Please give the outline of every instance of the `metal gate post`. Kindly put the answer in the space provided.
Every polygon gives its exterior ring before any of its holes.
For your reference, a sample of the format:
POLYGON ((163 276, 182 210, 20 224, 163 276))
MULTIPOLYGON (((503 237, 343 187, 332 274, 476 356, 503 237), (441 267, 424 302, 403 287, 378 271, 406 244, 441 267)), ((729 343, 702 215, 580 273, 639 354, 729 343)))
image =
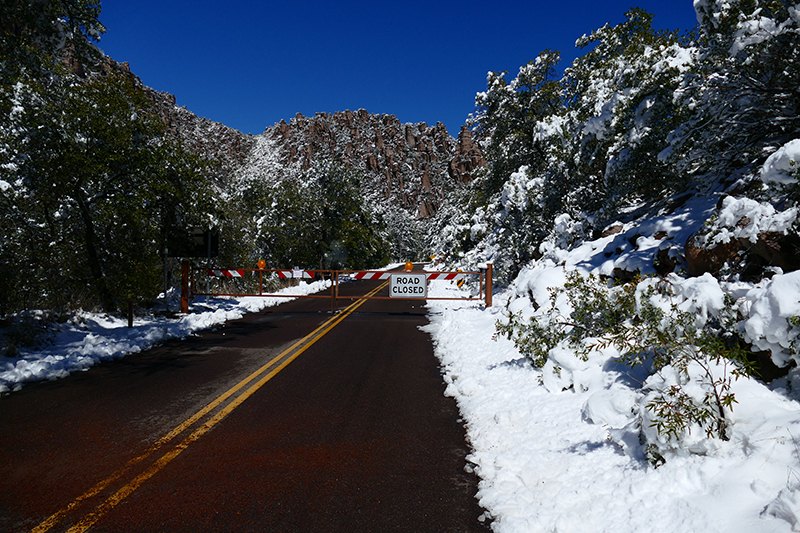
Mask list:
POLYGON ((335 314, 336 305, 337 301, 338 293, 338 281, 339 275, 338 271, 331 271, 331 283, 332 281, 331 290, 331 295, 332 299, 331 304, 332 305, 331 310, 331 315, 335 314))
POLYGON ((486 274, 486 306, 487 308, 492 306, 493 280, 493 272, 491 263, 487 263, 486 274))
POLYGON ((189 289, 189 261, 183 259, 182 264, 181 291, 181 305, 180 312, 184 314, 188 313, 189 289))

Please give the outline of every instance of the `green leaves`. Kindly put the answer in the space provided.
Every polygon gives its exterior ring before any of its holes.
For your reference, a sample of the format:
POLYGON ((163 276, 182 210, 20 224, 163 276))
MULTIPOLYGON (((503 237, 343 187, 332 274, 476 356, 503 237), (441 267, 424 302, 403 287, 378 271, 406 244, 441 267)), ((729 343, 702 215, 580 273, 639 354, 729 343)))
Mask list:
POLYGON ((619 354, 617 361, 629 367, 646 365, 654 378, 644 386, 650 393, 646 408, 652 415, 651 426, 668 439, 678 439, 698 425, 709 436, 727 440, 727 413, 737 401, 730 385, 740 376, 753 375, 755 370, 748 358, 749 353, 735 335, 736 312, 733 301, 728 297, 725 307, 703 324, 698 324, 695 314, 684 310, 674 298, 671 285, 664 280, 639 280, 611 287, 591 275, 586 277, 573 270, 563 286, 551 290, 550 306, 525 322, 519 315, 509 315, 506 322, 497 322, 497 331, 514 342, 518 350, 538 368, 544 368, 553 349, 560 346, 567 347, 586 360, 593 351, 614 347, 619 354), (697 395, 697 389, 704 391, 702 398, 697 395))
POLYGON ((99 52, 91 45, 91 41, 99 40, 105 29, 98 19, 101 10, 99 2, 84 0, 4 0, 0 13, 0 81, 2 85, 9 85, 20 78, 37 79, 63 70, 63 61, 67 55, 71 56, 71 63, 76 66, 86 63, 99 56, 99 52))
POLYGON ((563 342, 585 359, 594 346, 586 343, 587 339, 613 335, 621 339, 626 338, 629 331, 629 321, 635 314, 635 299, 636 283, 631 283, 611 288, 591 274, 585 278, 577 271, 571 271, 564 286, 550 289, 550 306, 543 314, 532 317, 525 324, 518 315, 509 315, 507 324, 498 321, 496 325, 498 332, 513 340, 519 352, 529 358, 534 366, 541 368, 546 363, 549 351, 563 342), (570 309, 569 315, 562 313, 562 308, 570 309), (566 300, 562 305, 559 301, 562 297, 566 300))
POLYGON ((158 294, 161 266, 159 251, 163 249, 164 226, 179 208, 185 218, 197 217, 200 210, 207 208, 203 198, 204 181, 201 163, 165 136, 162 121, 150 112, 150 102, 131 76, 111 74, 81 80, 70 75, 53 81, 46 91, 32 94, 24 117, 20 118, 8 155, 13 164, 14 187, 4 194, 3 213, 10 216, 9 239, 2 243, 0 253, 27 274, 12 276, 5 295, 6 305, 18 307, 32 302, 19 300, 22 293, 38 295, 37 305, 50 306, 99 305, 107 310, 116 310, 127 298, 148 299, 158 294))
MULTIPOLYGON (((627 20, 616 26, 608 25, 577 41, 580 47, 591 48, 586 54, 576 59, 566 71, 563 82, 571 120, 576 124, 576 141, 569 146, 576 164, 573 171, 576 178, 587 183, 592 194, 607 200, 606 210, 616 211, 617 207, 643 199, 652 200, 665 193, 673 192, 681 184, 674 172, 658 158, 668 144, 667 137, 682 121, 682 110, 674 103, 674 94, 682 80, 681 73, 692 59, 690 51, 677 32, 655 31, 652 27, 652 15, 643 10, 635 8, 626 13, 627 20)), ((594 199, 593 210, 600 206, 594 199)))
POLYGON ((367 268, 385 265, 390 261, 388 240, 381 223, 366 207, 360 189, 360 178, 354 170, 334 162, 322 162, 302 175, 298 184, 286 179, 273 186, 261 180, 251 180, 233 204, 233 209, 245 211, 248 220, 256 223, 252 236, 259 258, 263 258, 274 268, 294 267, 332 269, 367 268))

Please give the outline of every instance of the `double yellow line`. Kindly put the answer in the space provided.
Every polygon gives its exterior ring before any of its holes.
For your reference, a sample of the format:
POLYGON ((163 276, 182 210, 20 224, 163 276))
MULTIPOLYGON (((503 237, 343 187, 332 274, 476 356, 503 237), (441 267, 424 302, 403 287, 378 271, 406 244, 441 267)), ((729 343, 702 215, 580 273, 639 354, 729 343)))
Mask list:
POLYGON ((161 456, 156 461, 109 497, 67 531, 67 533, 81 533, 85 532, 117 505, 174 459, 190 445, 210 430, 301 354, 353 312, 369 298, 387 286, 387 281, 324 323, 307 336, 297 342, 201 409, 149 447, 140 455, 132 459, 123 467, 107 478, 103 480, 37 526, 30 533, 43 533, 48 531, 68 515, 88 500, 98 495, 113 483, 127 474, 133 467, 151 457, 153 454, 225 403, 229 402, 180 442, 161 456))

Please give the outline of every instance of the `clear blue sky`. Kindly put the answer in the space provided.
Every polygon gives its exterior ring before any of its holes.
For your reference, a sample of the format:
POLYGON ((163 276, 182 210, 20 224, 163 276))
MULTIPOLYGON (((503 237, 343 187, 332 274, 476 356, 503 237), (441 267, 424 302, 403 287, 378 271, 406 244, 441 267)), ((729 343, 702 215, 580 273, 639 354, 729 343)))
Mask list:
POLYGON ((454 137, 474 107, 474 94, 485 89, 487 71, 508 70, 511 75, 545 48, 561 50, 565 66, 580 52, 574 47, 575 39, 609 22, 620 23, 629 7, 637 6, 654 14, 657 29, 691 29, 697 24, 691 0, 526 0, 461 1, 409 0, 404 2, 293 0, 272 1, 252 0, 103 0, 101 19, 107 29, 99 47, 118 62, 126 61, 147 86, 176 95, 178 104, 201 116, 248 133, 258 134, 283 119, 287 121, 296 115, 359 109, 396 115, 401 122, 443 122, 454 137))

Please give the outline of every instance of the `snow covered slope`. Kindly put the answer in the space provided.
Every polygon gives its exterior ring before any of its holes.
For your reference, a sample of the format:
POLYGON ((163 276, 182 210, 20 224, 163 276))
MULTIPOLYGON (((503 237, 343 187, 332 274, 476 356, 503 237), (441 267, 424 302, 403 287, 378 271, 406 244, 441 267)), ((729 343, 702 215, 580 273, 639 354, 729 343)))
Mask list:
MULTIPOLYGON (((717 532, 724 533, 783 532, 800 531, 800 371, 796 369, 768 384, 754 377, 732 377, 730 364, 720 360, 708 365, 714 380, 728 380, 735 401, 727 411, 727 440, 710 436, 696 423, 670 437, 656 431, 651 403, 658 393, 676 384, 699 404, 709 392, 709 378, 693 361, 685 372, 668 364, 655 373, 645 365, 632 367, 621 362, 625 353, 600 339, 587 339, 588 353, 584 355, 564 341, 548 351, 546 364, 538 367, 496 328, 514 314, 543 322, 552 317, 568 318, 573 310, 563 291, 571 272, 600 277, 636 271, 646 276, 636 287, 636 297, 662 303, 665 311, 684 310, 699 322, 713 321, 727 304, 738 312, 736 329, 744 340, 769 353, 780 367, 798 359, 800 328, 789 321, 800 314, 800 271, 785 273, 778 269, 759 282, 744 282, 731 275, 726 281, 707 274, 697 277, 657 276, 652 263, 659 249, 667 249, 704 227, 704 221, 716 212, 716 234, 742 227, 742 213, 730 221, 738 202, 727 201, 715 212, 716 199, 696 197, 671 213, 618 225, 618 232, 595 240, 571 242, 556 231, 543 248, 544 257, 527 265, 510 285, 495 295, 493 308, 439 301, 430 301, 431 333, 444 370, 448 394, 457 398, 474 452, 468 457, 481 480, 478 497, 496 531, 506 533, 539 532, 717 532), (670 284, 668 302, 646 290, 658 282, 670 284)), ((777 229, 797 212, 776 213, 756 202, 748 211, 751 223, 777 229)), ((431 291, 434 296, 458 294, 454 285, 438 284, 431 291)), ((464 261, 491 260, 492 246, 486 246, 464 261)))

